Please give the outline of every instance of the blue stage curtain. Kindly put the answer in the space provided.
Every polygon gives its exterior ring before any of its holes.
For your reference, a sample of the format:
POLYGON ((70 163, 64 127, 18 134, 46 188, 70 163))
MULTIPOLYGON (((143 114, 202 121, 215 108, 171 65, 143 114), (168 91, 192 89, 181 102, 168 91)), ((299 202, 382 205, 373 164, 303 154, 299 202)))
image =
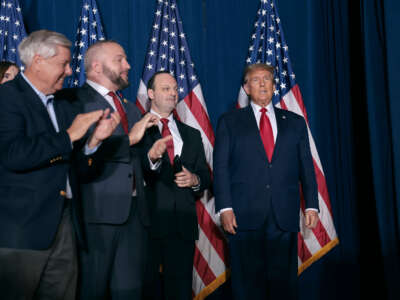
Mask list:
MULTIPOLYGON (((326 176, 336 228, 340 241, 339 245, 303 273, 300 278, 300 299, 359 299, 363 290, 380 292, 380 299, 399 299, 400 258, 399 254, 400 178, 400 100, 400 61, 400 0, 360 0, 356 1, 338 0, 276 0, 297 81, 300 87, 307 110, 311 128, 326 176)), ((234 107, 237 97, 259 0, 177 0, 192 56, 202 87, 213 126, 222 113, 234 107)), ((97 0, 106 37, 120 42, 125 49, 132 67, 130 74, 131 85, 124 93, 129 100, 134 101, 142 71, 157 0, 97 0)), ((81 0, 20 0, 27 32, 45 28, 61 32, 74 42, 81 5, 81 0)), ((209 299, 230 299, 223 287, 212 294, 209 299)))

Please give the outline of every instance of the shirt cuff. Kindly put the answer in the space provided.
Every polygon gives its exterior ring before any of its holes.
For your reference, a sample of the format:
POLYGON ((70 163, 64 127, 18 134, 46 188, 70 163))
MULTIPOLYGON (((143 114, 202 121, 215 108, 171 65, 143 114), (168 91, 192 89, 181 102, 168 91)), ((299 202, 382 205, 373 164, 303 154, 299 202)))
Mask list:
POLYGON ((313 211, 318 212, 318 209, 314 208, 309 208, 305 209, 306 213, 308 211, 313 211))
POLYGON ((155 170, 157 170, 160 166, 162 162, 162 160, 161 159, 157 160, 154 164, 152 161, 149 156, 150 155, 146 155, 148 156, 149 163, 150 165, 150 169, 154 171, 155 170))
POLYGON ((101 143, 96 146, 92 148, 89 148, 88 143, 86 143, 84 149, 84 154, 86 155, 90 155, 96 152, 99 147, 101 144, 101 143))

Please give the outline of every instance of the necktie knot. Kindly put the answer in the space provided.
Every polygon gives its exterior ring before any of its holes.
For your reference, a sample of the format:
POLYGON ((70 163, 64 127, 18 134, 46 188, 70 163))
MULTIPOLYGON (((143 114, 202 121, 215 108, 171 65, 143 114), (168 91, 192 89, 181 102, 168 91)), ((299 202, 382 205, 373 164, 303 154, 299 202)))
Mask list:
POLYGON ((163 126, 168 126, 169 119, 165 118, 161 118, 160 121, 162 122, 163 126))
POLYGON ((261 113, 263 114, 267 112, 268 110, 264 107, 263 106, 260 110, 261 113))

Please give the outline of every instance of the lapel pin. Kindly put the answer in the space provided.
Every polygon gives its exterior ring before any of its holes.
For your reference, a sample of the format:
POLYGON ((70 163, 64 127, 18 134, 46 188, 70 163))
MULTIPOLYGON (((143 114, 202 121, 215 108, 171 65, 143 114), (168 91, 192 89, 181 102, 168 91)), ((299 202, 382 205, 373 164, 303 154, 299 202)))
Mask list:
POLYGON ((284 115, 283 114, 282 119, 286 119, 286 116, 284 115))
POLYGON ((128 103, 128 100, 125 98, 123 99, 124 103, 128 103))

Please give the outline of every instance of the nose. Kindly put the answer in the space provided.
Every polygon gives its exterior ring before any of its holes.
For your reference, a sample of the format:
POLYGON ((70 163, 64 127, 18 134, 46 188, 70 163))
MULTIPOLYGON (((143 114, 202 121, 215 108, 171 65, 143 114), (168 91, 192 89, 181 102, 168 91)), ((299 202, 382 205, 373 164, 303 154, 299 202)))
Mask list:
POLYGON ((67 64, 66 67, 65 72, 67 76, 73 75, 72 74, 72 70, 69 64, 67 64))
POLYGON ((128 61, 125 60, 125 68, 128 70, 132 69, 131 68, 130 63, 129 65, 128 61))

